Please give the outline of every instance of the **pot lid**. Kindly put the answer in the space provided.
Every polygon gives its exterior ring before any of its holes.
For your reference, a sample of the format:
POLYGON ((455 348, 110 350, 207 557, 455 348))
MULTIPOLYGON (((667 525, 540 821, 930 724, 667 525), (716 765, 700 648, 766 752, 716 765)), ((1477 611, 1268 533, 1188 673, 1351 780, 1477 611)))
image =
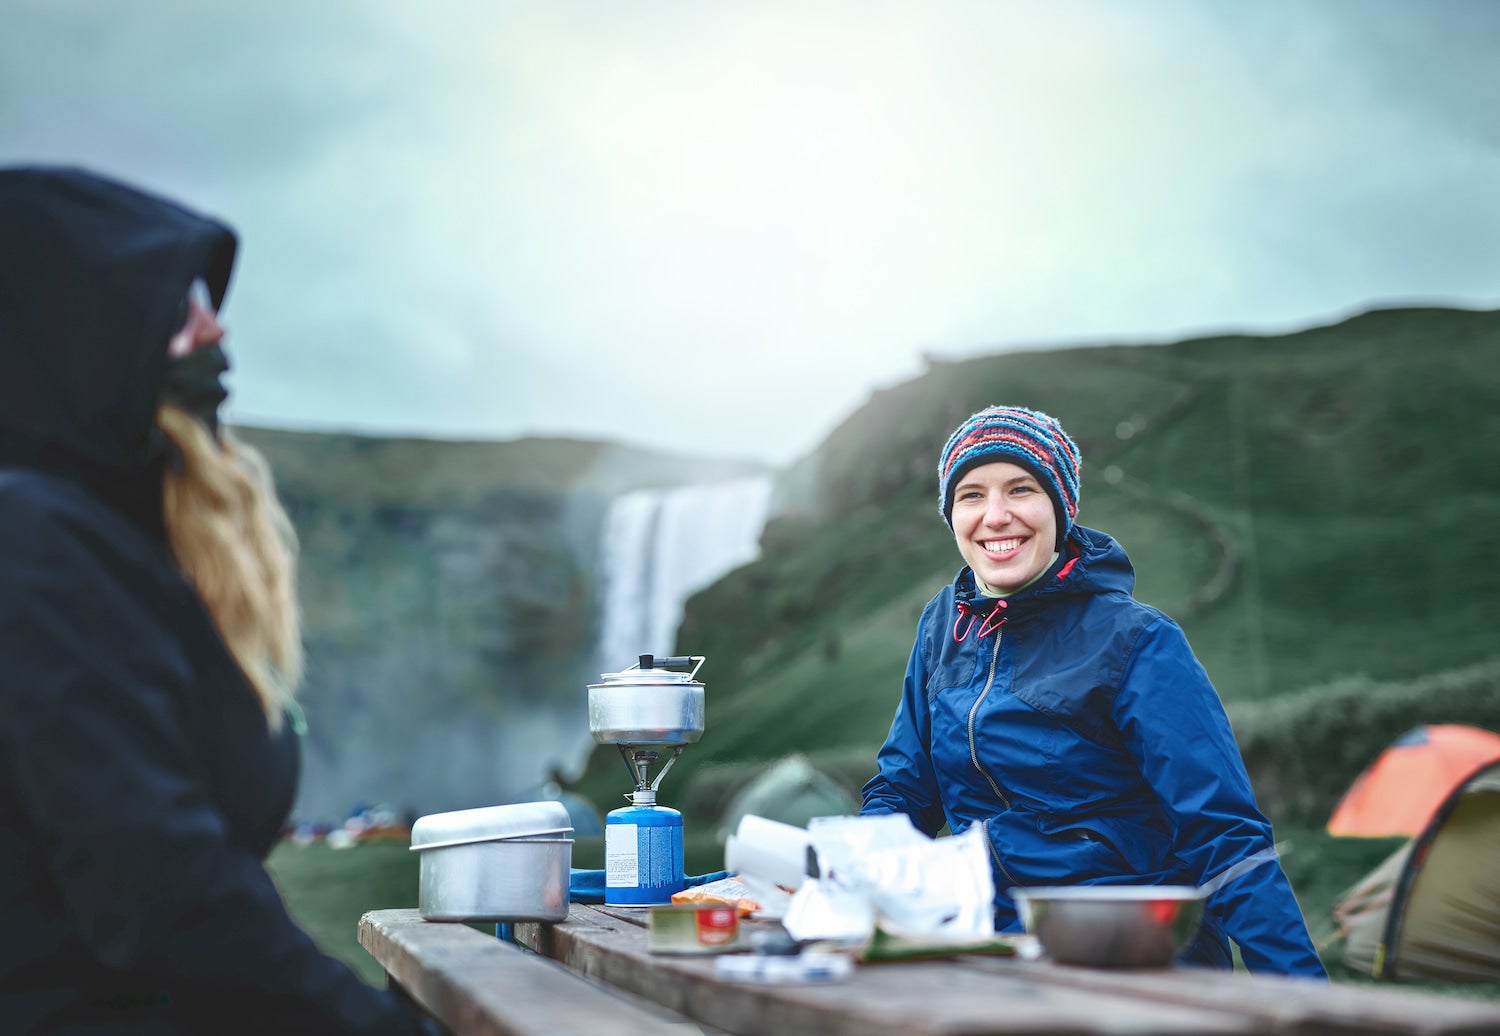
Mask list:
POLYGON ((412 826, 410 848, 414 851, 478 842, 565 836, 572 833, 571 818, 564 804, 555 800, 484 807, 433 814, 419 818, 412 826))
POLYGON ((691 684, 696 673, 705 660, 704 656, 682 656, 662 657, 642 654, 635 665, 619 672, 601 674, 601 681, 606 684, 691 684), (669 667, 682 667, 692 665, 691 671, 686 673, 673 671, 669 667))

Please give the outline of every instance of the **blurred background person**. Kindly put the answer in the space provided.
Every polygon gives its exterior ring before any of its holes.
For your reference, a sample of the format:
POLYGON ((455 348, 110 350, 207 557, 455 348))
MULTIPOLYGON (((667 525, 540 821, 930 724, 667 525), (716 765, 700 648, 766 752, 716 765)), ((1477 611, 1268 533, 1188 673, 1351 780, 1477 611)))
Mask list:
POLYGON ((295 538, 261 461, 218 423, 226 362, 218 319, 237 244, 230 228, 163 199, 79 169, 0 169, 0 521, 0 906, 8 928, 0 955, 0 1014, 8 1031, 142 1033, 236 1032, 409 1033, 440 1031, 395 994, 373 988, 319 949, 292 921, 261 862, 283 831, 297 782, 301 648, 295 584, 295 538))

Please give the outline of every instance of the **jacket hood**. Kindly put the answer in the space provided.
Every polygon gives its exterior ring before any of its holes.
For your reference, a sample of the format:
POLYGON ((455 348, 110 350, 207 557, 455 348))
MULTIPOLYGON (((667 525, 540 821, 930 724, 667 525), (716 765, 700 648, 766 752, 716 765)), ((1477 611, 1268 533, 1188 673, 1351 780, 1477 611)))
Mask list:
POLYGON ((223 304, 237 243, 229 227, 175 203, 80 169, 23 166, 0 170, 0 348, 0 466, 33 466, 72 479, 152 531, 160 527, 160 453, 153 424, 169 338, 180 328, 187 289, 196 277, 204 279, 216 308, 223 304))
POLYGON ((1060 581, 1065 587, 1070 583, 1080 591, 1091 593, 1121 592, 1132 595, 1135 581, 1133 566, 1121 545, 1107 534, 1087 527, 1075 526, 1066 542, 1067 547, 1059 564, 1066 566, 1070 558, 1076 558, 1069 576, 1060 581))

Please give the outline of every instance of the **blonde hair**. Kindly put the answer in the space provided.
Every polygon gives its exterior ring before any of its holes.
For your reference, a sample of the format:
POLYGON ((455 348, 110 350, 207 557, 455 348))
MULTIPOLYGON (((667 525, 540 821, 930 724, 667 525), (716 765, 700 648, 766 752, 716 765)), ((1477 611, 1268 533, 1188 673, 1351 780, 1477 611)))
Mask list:
POLYGON ((155 423, 178 449, 164 476, 163 510, 167 540, 181 570, 198 591, 234 658, 259 698, 271 728, 278 729, 285 710, 292 705, 302 676, 303 659, 295 574, 297 549, 296 534, 274 490, 269 468, 261 455, 224 428, 217 441, 202 422, 170 404, 160 405, 155 423))

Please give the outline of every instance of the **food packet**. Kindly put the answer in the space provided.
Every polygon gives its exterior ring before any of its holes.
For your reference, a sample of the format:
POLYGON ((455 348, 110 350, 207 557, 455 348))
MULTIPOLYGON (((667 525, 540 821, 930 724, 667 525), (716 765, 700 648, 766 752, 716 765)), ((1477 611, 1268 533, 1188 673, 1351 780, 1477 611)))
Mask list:
POLYGON ((685 889, 672 895, 671 900, 673 904, 709 904, 735 906, 742 917, 747 916, 760 909, 760 905, 743 882, 737 877, 732 876, 685 889))
POLYGON ((904 815, 815 818, 809 827, 820 878, 806 883, 797 892, 782 922, 795 938, 806 940, 825 938, 847 941, 869 936, 877 924, 889 933, 910 940, 955 944, 986 940, 993 936, 993 887, 984 826, 975 825, 961 835, 933 840, 915 829, 904 815))
POLYGON ((962 834, 913 845, 903 845, 869 852, 847 863, 838 879, 847 888, 863 892, 871 900, 881 925, 891 933, 912 938, 983 939, 993 935, 993 882, 984 825, 974 824, 962 834))

